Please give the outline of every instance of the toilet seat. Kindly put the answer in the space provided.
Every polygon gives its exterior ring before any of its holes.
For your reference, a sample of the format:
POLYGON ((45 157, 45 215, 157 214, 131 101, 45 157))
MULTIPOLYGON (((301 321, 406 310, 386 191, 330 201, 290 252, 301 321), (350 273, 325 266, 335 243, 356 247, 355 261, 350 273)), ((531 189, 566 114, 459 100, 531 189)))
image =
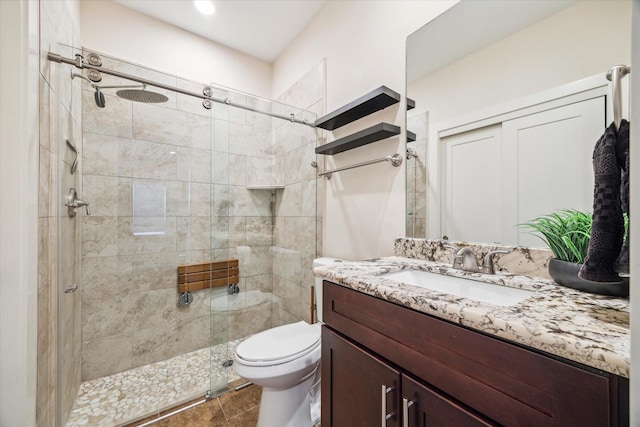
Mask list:
POLYGON ((320 325, 311 325, 303 321, 296 323, 285 325, 267 330, 257 334, 239 344, 236 350, 236 359, 241 363, 250 366, 270 366, 285 363, 302 357, 320 346, 320 325))

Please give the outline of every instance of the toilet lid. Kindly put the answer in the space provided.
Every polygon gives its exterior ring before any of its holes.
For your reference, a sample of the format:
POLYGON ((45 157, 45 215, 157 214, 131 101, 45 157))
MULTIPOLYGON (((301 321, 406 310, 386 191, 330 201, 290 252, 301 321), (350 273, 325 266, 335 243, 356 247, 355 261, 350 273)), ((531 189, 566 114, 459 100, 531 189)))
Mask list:
POLYGON ((239 344, 236 350, 236 355, 240 358, 249 362, 270 362, 277 361, 282 362, 294 359, 316 347, 319 344, 321 332, 319 325, 311 325, 303 321, 274 328, 257 334, 239 344))

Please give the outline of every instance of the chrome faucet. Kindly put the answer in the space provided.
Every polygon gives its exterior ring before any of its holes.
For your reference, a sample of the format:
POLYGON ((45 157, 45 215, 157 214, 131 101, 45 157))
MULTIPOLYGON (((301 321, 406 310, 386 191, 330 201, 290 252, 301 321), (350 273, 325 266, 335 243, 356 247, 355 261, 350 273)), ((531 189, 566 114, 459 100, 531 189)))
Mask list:
POLYGON ((477 260, 474 252, 468 247, 459 248, 452 245, 444 245, 445 247, 455 250, 454 255, 452 268, 470 272, 473 272, 489 274, 495 274, 495 269, 493 261, 493 255, 497 253, 505 254, 510 252, 507 250, 497 250, 488 252, 484 257, 482 266, 478 266, 477 260))
POLYGON ((482 268, 481 266, 478 272, 488 274, 495 274, 495 269, 493 261, 493 254, 506 254, 511 251, 505 250, 495 250, 487 253, 484 258, 482 268))
POLYGON ((460 248, 455 248, 452 268, 472 272, 478 272, 479 270, 476 258, 474 252, 468 247, 464 247, 460 248))

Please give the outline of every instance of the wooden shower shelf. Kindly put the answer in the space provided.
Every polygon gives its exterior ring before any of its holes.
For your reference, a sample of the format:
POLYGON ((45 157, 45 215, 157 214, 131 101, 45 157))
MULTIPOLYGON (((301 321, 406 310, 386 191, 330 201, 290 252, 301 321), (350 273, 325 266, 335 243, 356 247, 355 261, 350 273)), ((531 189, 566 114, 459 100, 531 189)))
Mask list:
POLYGON ((231 284, 237 284, 239 281, 239 266, 237 258, 232 260, 209 263, 204 263, 178 266, 178 288, 179 292, 195 291, 212 287, 225 287, 231 284))
POLYGON ((320 118, 315 121, 315 126, 328 130, 333 130, 347 124, 352 122, 379 110, 381 110, 400 101, 401 95, 385 86, 381 86, 335 111, 320 118))
POLYGON ((332 155, 359 147, 374 142, 400 134, 400 127, 386 123, 381 123, 334 141, 320 146, 315 149, 316 154, 328 155, 332 155))

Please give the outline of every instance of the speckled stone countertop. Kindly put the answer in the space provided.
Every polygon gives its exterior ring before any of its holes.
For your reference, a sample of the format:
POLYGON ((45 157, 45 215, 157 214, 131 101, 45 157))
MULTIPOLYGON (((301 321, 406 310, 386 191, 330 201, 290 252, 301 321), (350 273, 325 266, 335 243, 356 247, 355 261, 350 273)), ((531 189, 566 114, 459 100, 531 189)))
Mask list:
POLYGON ((630 365, 629 300, 586 293, 559 286, 549 279, 502 273, 491 275, 465 272, 450 268, 450 264, 400 257, 388 257, 365 261, 336 263, 325 267, 315 267, 314 274, 360 292, 514 342, 628 378, 630 365), (399 271, 404 269, 417 269, 535 291, 532 296, 512 306, 499 306, 418 287, 379 277, 380 274, 399 271))

